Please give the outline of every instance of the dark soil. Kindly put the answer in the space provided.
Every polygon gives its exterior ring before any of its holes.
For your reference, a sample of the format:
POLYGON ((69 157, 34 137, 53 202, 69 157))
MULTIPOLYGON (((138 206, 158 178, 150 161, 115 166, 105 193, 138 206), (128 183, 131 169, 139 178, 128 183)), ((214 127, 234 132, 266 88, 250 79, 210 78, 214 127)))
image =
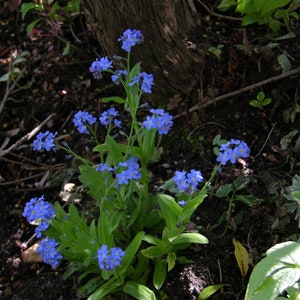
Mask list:
MULTIPOLYGON (((201 169, 207 179, 215 163, 212 141, 218 133, 225 139, 237 138, 245 140, 251 148, 251 157, 244 168, 246 175, 241 175, 242 165, 225 167, 213 184, 212 192, 223 184, 231 182, 239 176, 245 176, 251 181, 240 194, 254 196, 253 204, 248 206, 240 201, 234 201, 227 221, 224 217, 229 208, 228 201, 209 195, 193 217, 192 228, 198 228, 209 240, 209 245, 193 246, 182 254, 195 263, 176 266, 170 273, 160 295, 162 299, 196 299, 203 288, 212 284, 226 284, 210 299, 243 299, 251 270, 270 246, 298 236, 298 227, 293 214, 286 210, 286 201, 281 195, 282 188, 291 184, 292 175, 299 173, 299 153, 294 148, 293 140, 287 149, 283 150, 280 145, 281 139, 293 130, 300 128, 299 113, 292 119, 292 111, 299 102, 300 74, 263 86, 264 93, 273 100, 270 106, 260 109, 250 106, 249 101, 255 98, 259 89, 237 95, 175 119, 173 133, 165 140, 162 161, 151 166, 155 186, 170 178, 176 169, 201 169), (251 255, 252 264, 246 278, 242 277, 234 255, 233 238, 243 244, 251 255)), ((24 75, 11 94, 0 117, 0 150, 7 149, 53 113, 57 115, 43 128, 64 133, 64 139, 77 151, 89 153, 89 144, 73 130, 72 117, 77 110, 99 111, 100 94, 115 95, 117 91, 104 81, 96 82, 88 71, 89 64, 102 53, 96 41, 86 27, 83 14, 65 23, 72 25, 62 27, 63 35, 58 38, 47 28, 37 27, 39 35, 29 37, 25 32, 26 23, 21 20, 18 1, 2 1, 0 11, 1 16, 0 75, 8 72, 10 56, 28 50, 30 55, 22 66, 24 75), (63 56, 64 38, 72 42, 71 55, 63 56)), ((63 274, 67 267, 65 262, 54 271, 43 263, 25 263, 21 258, 21 243, 28 240, 33 234, 33 229, 22 216, 23 207, 29 199, 45 194, 47 199, 57 200, 64 182, 76 177, 74 164, 61 153, 52 156, 33 153, 31 142, 25 142, 0 158, 0 221, 0 299, 28 300, 41 299, 77 299, 76 291, 78 283, 75 276, 63 281, 63 274)), ((206 40, 214 45, 222 44, 227 40, 220 61, 212 55, 208 55, 202 76, 204 85, 210 85, 216 95, 222 95, 279 74, 281 70, 276 60, 282 50, 266 48, 263 42, 265 29, 257 26, 248 29, 249 36, 260 36, 259 51, 249 56, 234 46, 242 43, 241 29, 234 23, 211 18, 207 27, 216 32, 222 29, 224 36, 217 34, 207 35, 206 40)), ((285 40, 280 46, 294 58, 291 62, 293 68, 300 65, 299 34, 293 39, 285 40)), ((170 97, 168 107, 173 115, 184 113, 186 109, 199 104, 199 99, 180 100, 179 104, 170 97)), ((6 82, 1 82, 1 100, 5 96, 6 82)))

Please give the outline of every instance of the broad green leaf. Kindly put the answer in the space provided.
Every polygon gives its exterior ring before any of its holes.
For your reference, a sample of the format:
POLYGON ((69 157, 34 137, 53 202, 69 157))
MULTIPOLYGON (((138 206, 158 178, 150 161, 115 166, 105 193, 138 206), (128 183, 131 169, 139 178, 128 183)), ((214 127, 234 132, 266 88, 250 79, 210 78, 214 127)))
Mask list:
POLYGON ((77 295, 83 297, 88 295, 95 291, 95 289, 99 286, 99 282, 101 282, 101 277, 97 276, 95 276, 95 277, 89 280, 88 282, 81 286, 76 290, 77 295))
POLYGON ((279 55, 277 58, 277 60, 280 65, 282 69, 282 73, 285 73, 291 70, 291 64, 289 59, 286 54, 282 53, 284 54, 279 55))
POLYGON ((182 210, 181 206, 176 202, 174 198, 168 195, 164 194, 158 194, 158 202, 164 219, 169 230, 176 226, 178 218, 181 214, 182 210))
POLYGON ((210 295, 211 296, 221 288, 224 286, 226 286, 226 284, 215 284, 217 285, 213 285, 205 287, 200 293, 199 298, 198 296, 198 300, 204 300, 209 299, 210 295))
POLYGON ((107 148, 109 155, 112 159, 112 161, 116 162, 120 162, 121 161, 123 157, 122 153, 124 148, 124 145, 119 144, 109 135, 107 135, 106 138, 105 143, 107 146, 107 148))
MULTIPOLYGON (((154 292, 147 287, 141 284, 135 282, 129 281, 127 281, 125 286, 123 287, 123 291, 127 294, 131 295, 132 296, 136 299, 141 300, 156 300, 156 298, 154 292)), ((95 299, 87 299, 90 300, 97 300, 95 299)))
POLYGON ((224 198, 228 196, 233 190, 233 185, 231 184, 223 184, 225 185, 221 185, 216 192, 216 196, 220 198, 224 198))
POLYGON ((271 19, 268 23, 268 25, 271 29, 273 32, 277 32, 279 31, 281 26, 281 22, 277 20, 271 19))
POLYGON ((220 4, 217 7, 218 10, 222 11, 226 11, 233 6, 236 6, 237 2, 236 0, 222 0, 220 4))
POLYGON ((260 12, 261 14, 262 15, 266 15, 264 14, 270 13, 275 10, 275 9, 284 7, 286 5, 292 1, 293 0, 274 0, 272 1, 261 1, 263 4, 260 12))
POLYGON ((207 190, 206 186, 204 186, 199 193, 186 203, 187 204, 183 207, 181 215, 179 217, 179 222, 180 222, 185 225, 189 221, 192 216, 192 215, 202 202, 203 202, 207 195, 207 190))
MULTIPOLYGON (((89 296, 87 300, 98 300, 102 299, 107 295, 111 294, 119 287, 124 283, 120 280, 116 280, 115 278, 112 278, 104 284, 99 287, 93 294, 89 296)), ((99 284, 99 279, 98 281, 98 286, 99 284)))
POLYGON ((252 100, 248 103, 253 107, 260 108, 261 106, 262 105, 258 102, 260 101, 254 100, 252 100))
POLYGON ((33 30, 37 23, 41 21, 42 19, 43 18, 39 18, 37 19, 32 22, 26 27, 26 31, 28 34, 33 30))
POLYGON ((30 3, 23 3, 21 7, 22 20, 24 20, 24 19, 26 15, 30 10, 34 10, 41 11, 43 10, 43 6, 32 2, 28 2, 30 3))
POLYGON ((102 101, 102 102, 106 103, 111 102, 115 102, 119 104, 121 104, 125 103, 125 99, 124 99, 120 97, 112 96, 114 97, 106 97, 101 99, 102 101))
POLYGON ((204 236, 198 233, 183 233, 178 236, 178 237, 173 240, 173 244, 190 243, 206 244, 209 242, 207 238, 204 236))
POLYGON ((249 268, 249 255, 246 249, 240 242, 235 239, 233 239, 234 249, 235 247, 234 254, 239 267, 241 273, 243 278, 245 278, 249 268))
POLYGON ((149 243, 150 244, 157 245, 155 246, 163 247, 163 241, 160 239, 151 235, 144 235, 143 240, 149 243))
POLYGON ((162 286, 166 278, 166 267, 167 263, 165 259, 158 258, 156 259, 155 260, 154 272, 153 277, 153 284, 156 289, 159 290, 162 286))
POLYGON ((81 165, 79 168, 80 171, 79 180, 90 189, 89 194, 95 198, 96 200, 101 201, 104 196, 105 196, 106 190, 106 179, 107 175, 100 172, 97 172, 93 167, 86 165, 81 165))
POLYGON ((170 252, 167 257, 168 268, 168 272, 172 270, 175 267, 176 261, 177 256, 175 252, 170 252))
POLYGON ((246 293, 246 300, 274 299, 287 288, 292 286, 300 279, 300 244, 296 242, 283 242, 285 243, 278 244, 269 249, 266 254, 267 256, 256 265, 250 277, 246 293))
POLYGON ((142 231, 136 234, 136 235, 127 248, 125 252, 125 254, 122 260, 122 272, 125 273, 129 266, 132 262, 136 256, 139 249, 145 233, 142 231))
POLYGON ((141 250, 141 253, 146 257, 151 259, 160 257, 166 254, 168 251, 167 249, 163 249, 157 246, 151 246, 145 249, 141 250))

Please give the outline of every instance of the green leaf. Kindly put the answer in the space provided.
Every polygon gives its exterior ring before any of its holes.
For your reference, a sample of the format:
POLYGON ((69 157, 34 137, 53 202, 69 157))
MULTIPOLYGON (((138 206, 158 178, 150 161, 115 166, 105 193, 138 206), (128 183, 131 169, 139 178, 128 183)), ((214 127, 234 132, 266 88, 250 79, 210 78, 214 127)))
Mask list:
POLYGON ((199 298, 198 296, 198 300, 205 300, 209 298, 211 296, 221 288, 224 286, 226 286, 226 284, 215 284, 217 285, 213 285, 205 287, 200 293, 199 298))
MULTIPOLYGON (((124 283, 120 280, 116 280, 115 278, 112 278, 104 284, 99 287, 92 295, 88 297, 88 300, 98 300, 102 299, 107 295, 111 294, 115 291, 116 291, 118 287, 119 287, 124 283)), ((98 281, 98 286, 99 284, 99 279, 98 281)))
POLYGON ((125 252, 125 254, 122 260, 122 267, 120 270, 121 272, 121 269, 123 273, 126 272, 127 269, 134 259, 139 249, 145 233, 142 231, 136 234, 136 235, 127 248, 125 252))
POLYGON ((282 8, 283 7, 292 1, 293 0, 275 0, 271 1, 260 1, 264 4, 263 5, 260 12, 261 14, 262 15, 266 15, 264 14, 271 13, 273 11, 278 8, 282 8))
POLYGON ((105 196, 106 190, 106 174, 100 173, 102 172, 97 172, 93 167, 86 165, 81 165, 79 168, 80 171, 79 180, 90 189, 89 194, 95 198, 96 200, 101 201, 104 196, 105 196))
POLYGON ((174 198, 168 195, 164 194, 158 194, 158 202, 164 219, 169 230, 176 226, 178 218, 181 214, 182 210, 182 207, 178 204, 176 202, 174 198))
POLYGON ((291 70, 291 65, 290 61, 285 53, 282 54, 277 57, 277 60, 280 65, 282 69, 282 73, 285 73, 291 70))
POLYGON ((102 98, 102 102, 106 103, 111 102, 115 102, 119 104, 121 104, 125 103, 125 99, 124 99, 120 97, 112 96, 114 97, 108 97, 102 98))
POLYGON ((33 29, 36 25, 36 24, 42 20, 42 18, 39 18, 35 20, 29 24, 26 28, 26 31, 28 35, 33 29))
POLYGON ((224 198, 228 196, 233 190, 233 185, 231 184, 223 184, 225 185, 221 185, 216 192, 216 196, 220 198, 224 198))
POLYGON ((159 290, 162 286, 166 278, 166 267, 167 263, 165 259, 162 259, 158 258, 156 259, 155 260, 154 272, 153 277, 153 284, 156 289, 159 290))
POLYGON ((267 256, 256 265, 250 277, 246 293, 245 300, 274 299, 287 288, 294 285, 300 279, 300 244, 296 242, 283 242, 285 243, 278 244, 269 249, 266 254, 267 256))
POLYGON ((198 233, 183 233, 181 234, 173 240, 173 244, 191 243, 206 244, 209 242, 207 238, 204 236, 198 233))
POLYGON ((271 19, 268 24, 268 25, 271 29, 273 32, 277 32, 279 31, 281 26, 281 22, 277 20, 271 19))
POLYGON ((32 2, 28 2, 30 3, 23 3, 21 7, 22 20, 24 20, 25 17, 27 13, 31 10, 41 11, 43 10, 43 6, 32 2))
POLYGON ((198 194, 186 203, 187 204, 183 207, 182 212, 179 218, 179 222, 180 222, 185 225, 190 219, 192 215, 202 202, 203 202, 207 195, 207 188, 205 185, 198 194))
POLYGON ((222 0, 220 4, 217 7, 218 10, 222 11, 226 11, 233 6, 236 6, 237 2, 236 0, 222 0))
POLYGON ((164 249, 157 246, 151 246, 145 249, 141 250, 141 253, 146 257, 151 259, 160 257, 164 255, 168 252, 167 248, 164 249))
POLYGON ((259 101, 255 100, 252 100, 248 103, 253 107, 260 108, 261 107, 261 103, 259 101))
POLYGON ((121 161, 123 157, 122 153, 124 149, 124 145, 119 144, 109 135, 107 135, 106 138, 105 143, 107 146, 108 153, 114 163, 119 162, 121 161))
POLYGON ((123 291, 127 294, 131 295, 132 296, 136 299, 143 300, 156 300, 156 298, 154 292, 147 287, 141 284, 135 282, 129 281, 127 281, 125 286, 123 287, 123 291))
POLYGON ((175 267, 177 256, 175 252, 171 252, 169 253, 168 254, 167 258, 168 268, 168 272, 172 270, 175 267))
POLYGON ((262 91, 260 91, 257 95, 257 100, 261 101, 259 102, 263 101, 263 100, 265 97, 265 93, 262 91))

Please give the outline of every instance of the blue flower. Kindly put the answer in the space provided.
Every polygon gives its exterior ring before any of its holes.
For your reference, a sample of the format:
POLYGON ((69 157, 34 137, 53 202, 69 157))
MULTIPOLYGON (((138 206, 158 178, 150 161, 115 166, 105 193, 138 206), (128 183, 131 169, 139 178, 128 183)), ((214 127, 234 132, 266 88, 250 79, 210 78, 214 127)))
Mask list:
POLYGON ((48 221, 53 217, 55 213, 53 205, 46 201, 45 200, 44 195, 39 198, 33 198, 28 202, 26 203, 22 216, 27 218, 28 222, 32 223, 33 222, 38 222, 39 220, 48 221))
POLYGON ((153 109, 149 110, 154 114, 151 116, 147 116, 146 119, 143 123, 143 127, 147 129, 148 130, 153 129, 157 129, 159 134, 161 135, 165 134, 169 134, 168 133, 173 124, 173 117, 168 113, 164 113, 166 112, 162 109, 153 109))
POLYGON ((202 174, 201 171, 198 171, 193 169, 188 173, 185 171, 176 171, 173 180, 176 184, 179 191, 182 191, 189 194, 193 192, 198 189, 197 188, 198 184, 202 182, 203 180, 202 174))
POLYGON ((109 108, 108 110, 103 112, 100 117, 99 119, 101 124, 105 126, 109 126, 112 122, 113 120, 114 122, 114 123, 117 127, 121 127, 121 121, 115 118, 120 115, 119 114, 117 110, 114 108, 109 108))
POLYGON ((98 262, 100 269, 104 270, 108 270, 112 271, 117 266, 121 264, 122 258, 125 254, 125 253, 121 248, 117 247, 113 247, 109 250, 107 245, 102 245, 100 249, 98 251, 98 262))
POLYGON ((38 239, 39 238, 42 236, 42 231, 45 231, 49 226, 49 221, 44 221, 42 222, 37 226, 35 230, 35 233, 38 239))
POLYGON ((243 141, 238 140, 234 139, 231 139, 230 141, 221 145, 219 149, 219 154, 217 158, 217 161, 221 163, 221 165, 226 165, 229 160, 232 164, 236 163, 237 159, 240 158, 244 158, 249 157, 250 153, 250 149, 247 144, 243 141))
POLYGON ((122 76, 127 76, 127 70, 115 70, 114 72, 116 73, 112 75, 111 78, 114 83, 119 84, 120 82, 120 78, 124 77, 122 76))
POLYGON ((76 129, 81 133, 85 134, 89 134, 88 127, 87 129, 87 124, 92 125, 96 122, 97 119, 90 114, 90 113, 82 111, 78 111, 74 116, 73 121, 74 126, 78 128, 76 129))
POLYGON ((154 83, 154 79, 152 74, 149 74, 145 72, 143 72, 135 76, 134 76, 129 84, 129 86, 133 86, 138 85, 141 81, 141 90, 146 93, 152 93, 152 86, 154 83))
POLYGON ((203 177, 201 171, 198 171, 193 169, 187 174, 187 178, 189 183, 192 187, 196 188, 199 183, 203 181, 203 177))
POLYGON ((100 60, 96 59, 92 64, 89 69, 90 72, 93 73, 94 78, 99 79, 103 78, 102 77, 102 72, 112 68, 112 61, 109 60, 107 56, 105 57, 100 58, 100 60))
POLYGON ((183 207, 184 206, 186 206, 184 205, 188 202, 184 200, 180 201, 179 200, 178 204, 183 207))
POLYGON ((127 29, 123 34, 118 40, 118 41, 122 41, 122 44, 121 48, 128 52, 130 52, 132 47, 143 42, 144 38, 140 30, 137 30, 127 29))
POLYGON ((152 86, 154 83, 154 78, 152 74, 148 74, 145 72, 141 72, 143 73, 140 73, 142 79, 141 90, 146 93, 152 93, 152 86))
POLYGON ((53 239, 49 238, 44 238, 39 244, 37 248, 37 250, 44 261, 45 263, 49 264, 54 268, 58 265, 60 260, 63 258, 61 254, 58 252, 56 248, 59 244, 53 239))
POLYGON ((52 150, 54 151, 56 150, 55 145, 55 136, 58 134, 47 131, 43 133, 39 133, 33 143, 33 150, 41 152, 44 150, 48 151, 52 150))
POLYGON ((140 166, 137 161, 138 161, 138 158, 134 157, 133 158, 129 158, 126 162, 120 162, 118 165, 117 170, 118 168, 122 168, 121 172, 115 175, 118 181, 118 184, 126 184, 126 186, 129 182, 129 180, 137 180, 141 178, 142 176, 140 172, 140 166))
POLYGON ((96 167, 96 171, 101 172, 112 172, 113 170, 113 168, 109 166, 105 163, 101 163, 96 167))

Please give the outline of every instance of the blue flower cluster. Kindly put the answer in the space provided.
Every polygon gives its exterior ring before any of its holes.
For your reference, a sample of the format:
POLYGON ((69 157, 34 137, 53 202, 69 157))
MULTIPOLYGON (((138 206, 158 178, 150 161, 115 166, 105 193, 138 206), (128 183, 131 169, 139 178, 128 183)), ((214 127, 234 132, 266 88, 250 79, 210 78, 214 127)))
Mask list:
POLYGON ((60 260, 63 258, 61 254, 58 252, 56 248, 59 244, 53 239, 49 238, 44 238, 38 245, 37 250, 42 258, 43 258, 44 262, 52 266, 52 268, 54 268, 58 266, 60 260))
POLYGON ((35 224, 39 224, 35 230, 36 235, 39 239, 41 236, 41 232, 47 229, 49 225, 49 220, 54 217, 54 213, 55 214, 53 205, 46 201, 45 200, 44 195, 39 198, 33 198, 28 202, 26 203, 22 216, 27 218, 28 222, 35 224))
POLYGON ((230 161, 232 164, 236 163, 237 159, 240 158, 244 158, 249 157, 250 153, 250 149, 247 144, 243 141, 234 139, 232 139, 226 143, 221 145, 219 150, 219 154, 217 158, 217 161, 221 163, 221 165, 226 165, 226 163, 230 161))
POLYGON ((168 113, 167 113, 162 109, 151 109, 150 111, 152 114, 152 116, 147 116, 145 121, 143 123, 143 127, 149 130, 152 129, 157 129, 159 134, 161 135, 165 134, 169 134, 168 133, 170 129, 173 124, 173 116, 172 116, 168 113))
POLYGON ((98 251, 98 262, 101 270, 114 270, 115 267, 121 264, 122 257, 126 254, 125 253, 121 248, 117 247, 113 247, 109 250, 107 245, 103 245, 98 251))
POLYGON ((201 171, 196 170, 192 169, 188 174, 186 171, 176 171, 173 180, 176 184, 179 191, 182 191, 188 194, 194 192, 197 188, 198 184, 202 182, 203 181, 203 177, 201 171))
POLYGON ((132 80, 129 84, 129 86, 135 86, 139 84, 141 81, 141 85, 140 87, 143 92, 148 93, 152 93, 152 86, 154 83, 154 78, 152 74, 149 74, 145 72, 142 72, 136 76, 132 78, 132 80))
POLYGON ((102 77, 102 72, 112 68, 112 61, 109 60, 107 56, 105 57, 100 58, 100 60, 96 59, 92 64, 89 69, 90 72, 93 73, 94 78, 97 79, 101 79, 102 77))
POLYGON ((90 113, 82 111, 78 111, 74 116, 73 121, 74 125, 80 133, 87 134, 89 134, 88 127, 87 129, 87 124, 92 125, 96 122, 96 118, 91 115, 90 113))
POLYGON ((99 119, 101 124, 105 126, 107 126, 111 124, 113 120, 114 123, 117 127, 121 127, 121 121, 115 118, 120 115, 119 114, 117 110, 114 108, 109 108, 108 110, 103 112, 100 117, 99 119))
POLYGON ((131 180, 137 180, 141 178, 140 167, 137 156, 136 157, 130 158, 125 162, 121 162, 115 167, 114 168, 109 166, 105 163, 101 163, 97 166, 96 171, 101 172, 108 172, 116 174, 116 176, 118 184, 123 184, 128 185, 130 179, 131 180), (120 168, 122 170, 119 172, 120 168))
POLYGON ((120 78, 127 76, 127 72, 128 74, 127 70, 116 70, 113 72, 116 73, 111 76, 112 81, 116 84, 119 84, 120 82, 120 78))
MULTIPOLYGON (((93 73, 94 78, 98 79, 102 79, 102 72, 109 71, 114 74, 110 77, 114 83, 119 84, 121 80, 128 75, 126 70, 119 70, 111 71, 113 62, 109 60, 107 56, 95 60, 91 65, 89 69, 91 73, 93 73)), ((122 41, 122 48, 128 52, 130 52, 132 47, 143 42, 144 38, 140 30, 127 29, 123 34, 117 41, 122 41)), ((154 83, 154 79, 152 74, 149 74, 145 72, 142 72, 136 76, 132 78, 131 83, 130 81, 129 86, 136 86, 141 84, 140 89, 145 93, 152 93, 152 87, 154 83)), ((115 60, 120 59, 117 57, 115 57, 115 60)))
POLYGON ((140 167, 137 161, 138 161, 138 158, 134 157, 129 159, 125 162, 124 163, 120 162, 118 166, 118 168, 122 168, 123 169, 120 173, 116 174, 116 178, 118 179, 118 184, 128 184, 129 180, 137 180, 141 178, 142 176, 140 172, 140 167))
POLYGON ((37 136, 33 143, 33 150, 41 152, 44 150, 48 151, 53 150, 55 151, 56 150, 55 145, 55 136, 58 134, 47 131, 46 132, 40 133, 37 136))
POLYGON ((144 38, 140 30, 137 30, 127 29, 123 34, 118 40, 118 41, 122 41, 122 45, 121 48, 128 52, 130 52, 132 47, 143 42, 144 40, 144 38))

